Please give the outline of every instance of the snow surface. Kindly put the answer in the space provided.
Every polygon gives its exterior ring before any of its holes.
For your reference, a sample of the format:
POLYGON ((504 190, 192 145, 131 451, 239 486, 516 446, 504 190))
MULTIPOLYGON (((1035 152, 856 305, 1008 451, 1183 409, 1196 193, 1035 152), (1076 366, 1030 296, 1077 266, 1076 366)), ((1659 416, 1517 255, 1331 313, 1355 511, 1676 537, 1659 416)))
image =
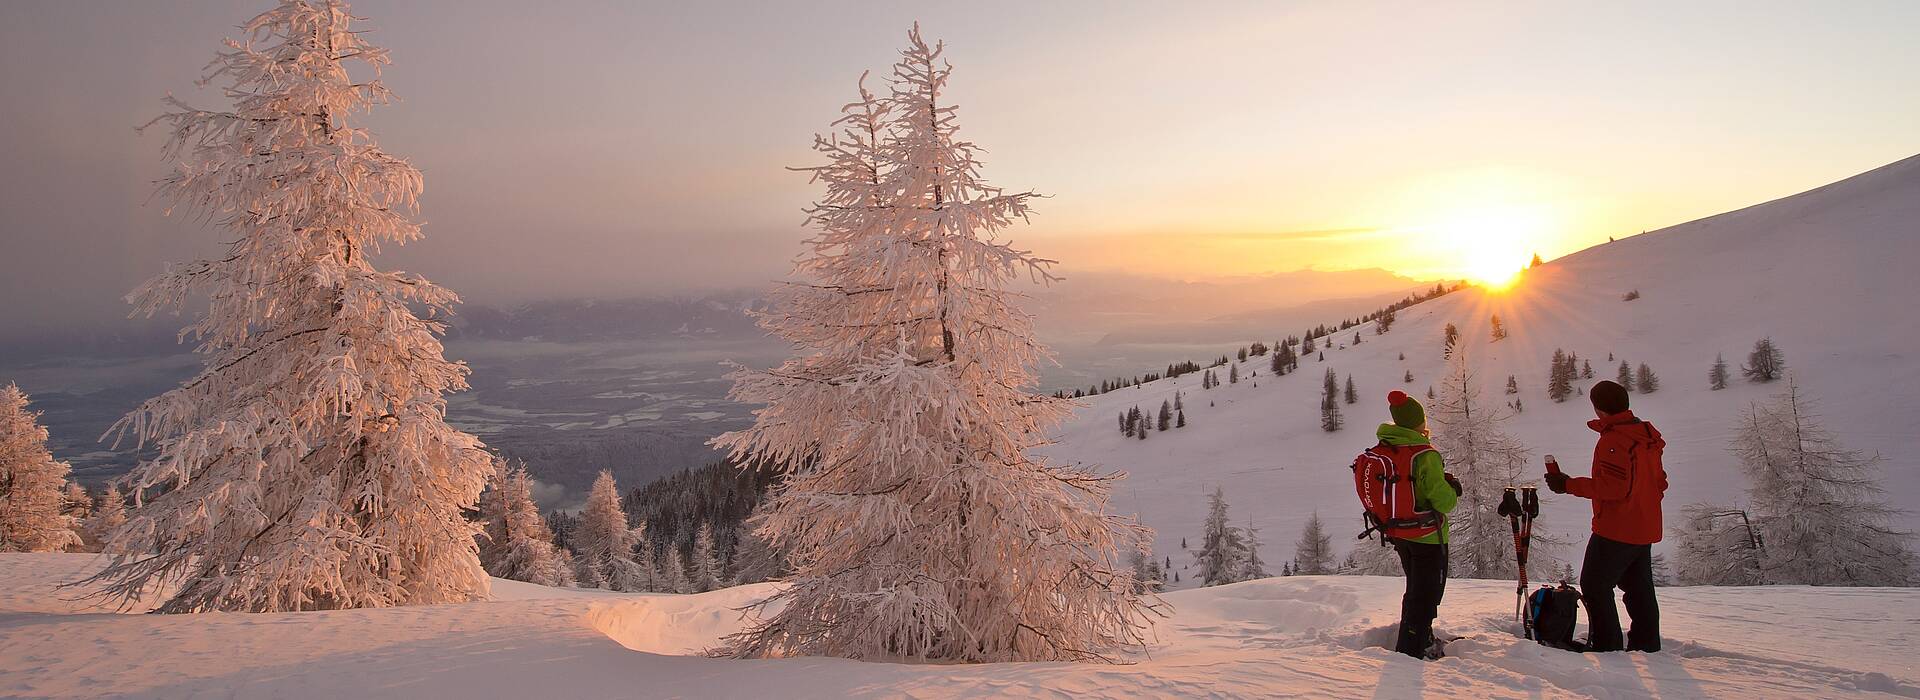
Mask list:
POLYGON ((1124 665, 1045 663, 954 665, 872 663, 820 658, 743 661, 705 659, 697 653, 742 625, 736 608, 772 591, 770 583, 686 596, 551 589, 495 579, 493 602, 306 613, 163 615, 117 614, 75 599, 80 590, 56 587, 98 566, 98 555, 74 554, 0 554, 0 697, 154 697, 553 698, 594 697, 809 698, 1091 697, 1516 698, 1920 698, 1920 681, 1906 636, 1920 620, 1920 591, 1910 589, 1714 588, 1662 589, 1668 647, 1662 654, 1581 655, 1547 649, 1512 636, 1512 585, 1491 581, 1450 581, 1439 629, 1468 637, 1449 645, 1449 658, 1428 665, 1378 647, 1391 636, 1401 586, 1398 579, 1366 577, 1288 577, 1167 594, 1173 614, 1159 623, 1156 643, 1124 665))
MULTIPOLYGON (((1632 395, 1635 412, 1663 430, 1670 487, 1664 505, 1670 526, 1689 502, 1743 503, 1745 485, 1727 448, 1739 411, 1784 389, 1785 381, 1750 385, 1737 371, 1758 338, 1771 336, 1827 426, 1846 447, 1887 455, 1882 482, 1895 505, 1912 504, 1920 493, 1920 464, 1909 445, 1920 430, 1914 390, 1920 389, 1920 321, 1911 307, 1920 290, 1920 155, 1809 192, 1590 248, 1536 268, 1504 294, 1468 289, 1403 310, 1387 335, 1374 335, 1371 323, 1336 334, 1323 363, 1304 357, 1296 374, 1269 377, 1268 357, 1249 358, 1241 368, 1242 382, 1202 391, 1197 373, 1091 397, 1047 452, 1060 461, 1090 463, 1131 475, 1116 491, 1115 510, 1133 513, 1159 532, 1155 555, 1170 558, 1188 586, 1197 570, 1179 547, 1182 536, 1197 546, 1208 491, 1224 486, 1234 522, 1261 527, 1266 562, 1285 561, 1310 512, 1318 509, 1338 543, 1352 543, 1361 528, 1348 465, 1387 417, 1384 395, 1397 388, 1424 400, 1443 370, 1442 328, 1453 322, 1478 370, 1484 400, 1503 406, 1505 378, 1517 375, 1524 410, 1503 427, 1535 452, 1535 462, 1552 453, 1571 474, 1587 475, 1595 436, 1584 424, 1594 416, 1584 395, 1556 405, 1545 395, 1550 356, 1559 347, 1592 361, 1595 377, 1578 385, 1614 378, 1619 360, 1649 364, 1662 381, 1657 393, 1632 395), (1134 440, 1118 434, 1116 416, 1134 405, 1150 413, 1182 391, 1190 426, 1134 440), (1361 402, 1341 405, 1347 427, 1331 435, 1320 430, 1318 408, 1323 373, 1329 368, 1356 381, 1361 402), (1728 389, 1710 392, 1706 375, 1718 352, 1734 372, 1728 389), (1492 342, 1488 318, 1497 313, 1510 337, 1492 342), (1634 289, 1643 295, 1630 303, 1621 297, 1634 289), (1364 343, 1350 345, 1356 329, 1364 343)), ((1574 545, 1560 553, 1577 564, 1590 519, 1589 502, 1542 491, 1543 514, 1535 530, 1573 537, 1574 545)), ((1272 342, 1305 329, 1277 328, 1260 341, 1272 342)), ((1908 512, 1902 525, 1920 530, 1920 508, 1908 512)))

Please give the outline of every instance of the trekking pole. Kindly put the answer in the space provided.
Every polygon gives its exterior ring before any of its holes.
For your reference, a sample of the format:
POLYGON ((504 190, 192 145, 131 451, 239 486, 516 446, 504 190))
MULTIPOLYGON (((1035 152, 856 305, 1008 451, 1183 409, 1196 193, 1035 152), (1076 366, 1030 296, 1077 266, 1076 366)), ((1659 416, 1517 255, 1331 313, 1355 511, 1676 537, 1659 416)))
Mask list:
POLYGON ((1539 505, 1536 487, 1524 486, 1520 488, 1521 504, 1521 520, 1522 524, 1516 543, 1516 557, 1518 561, 1518 590, 1520 591, 1523 628, 1531 638, 1532 618, 1524 603, 1528 581, 1527 566, 1530 555, 1531 531, 1533 523, 1539 512, 1539 505))
POLYGON ((1519 569, 1519 584, 1516 590, 1516 619, 1524 621, 1524 609, 1526 578, 1525 571, 1525 555, 1522 543, 1521 521, 1525 514, 1522 504, 1516 497, 1516 487, 1509 486, 1505 488, 1501 502, 1498 508, 1498 514, 1507 518, 1514 538, 1517 564, 1519 569))

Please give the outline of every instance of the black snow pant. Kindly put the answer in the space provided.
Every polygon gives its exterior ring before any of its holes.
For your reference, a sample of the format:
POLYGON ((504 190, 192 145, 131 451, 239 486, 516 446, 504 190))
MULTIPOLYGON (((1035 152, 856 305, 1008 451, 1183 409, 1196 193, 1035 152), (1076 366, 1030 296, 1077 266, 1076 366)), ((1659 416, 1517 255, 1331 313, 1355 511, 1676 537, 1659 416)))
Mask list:
POLYGON ((1447 546, 1443 544, 1427 544, 1395 539, 1391 542, 1397 551, 1406 579, 1395 651, 1418 658, 1424 658, 1433 641, 1432 625, 1443 597, 1449 571, 1447 546))
POLYGON ((1660 650, 1659 613, 1652 576, 1651 545, 1630 545, 1595 535, 1590 536, 1580 577, 1582 596, 1589 618, 1589 650, 1599 652, 1622 651, 1622 635, 1619 617, 1614 600, 1614 589, 1618 587, 1632 624, 1624 649, 1631 651, 1656 652, 1660 650))

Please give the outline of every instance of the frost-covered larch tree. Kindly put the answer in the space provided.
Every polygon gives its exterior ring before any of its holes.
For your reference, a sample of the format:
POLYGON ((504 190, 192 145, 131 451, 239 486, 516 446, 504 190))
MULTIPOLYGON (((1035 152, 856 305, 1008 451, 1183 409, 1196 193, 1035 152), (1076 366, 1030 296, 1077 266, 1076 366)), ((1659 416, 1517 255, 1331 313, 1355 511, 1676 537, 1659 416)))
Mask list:
POLYGON ((1331 535, 1325 532, 1322 521, 1316 511, 1311 513, 1295 545, 1294 570, 1296 575, 1322 575, 1334 573, 1335 565, 1331 539, 1331 535))
POLYGON ((569 586, 574 583, 570 558, 566 551, 554 545, 552 532, 540 514, 532 495, 532 479, 523 465, 497 465, 489 490, 480 499, 480 512, 484 528, 478 553, 483 566, 491 576, 553 587, 569 586))
POLYGON ((692 560, 689 572, 690 583, 694 592, 712 591, 725 586, 721 563, 710 524, 704 522, 699 526, 693 541, 692 560))
POLYGON ((622 507, 616 483, 610 471, 602 470, 593 483, 573 537, 580 580, 583 584, 618 591, 646 591, 651 577, 635 558, 635 546, 643 535, 643 529, 632 527, 622 507))
POLYGON ((1749 500, 1755 504, 1766 553, 1762 565, 1765 582, 1773 584, 1861 586, 1911 586, 1920 581, 1912 534, 1894 526, 1903 511, 1888 505, 1877 458, 1844 447, 1822 426, 1790 376, 1787 389, 1769 403, 1751 406, 1742 417, 1729 450, 1739 459, 1750 483, 1749 500))
POLYGON ((54 459, 46 445, 48 431, 39 424, 39 413, 29 409, 29 397, 12 383, 0 390, 0 552, 45 552, 62 551, 81 542, 73 529, 75 522, 66 512, 64 488, 70 468, 66 463, 54 459))
POLYGON ((195 338, 206 365, 196 377, 135 409, 116 427, 156 452, 130 475, 136 496, 159 494, 135 509, 108 549, 121 554, 98 577, 106 595, 130 599, 169 581, 180 583, 158 612, 311 610, 467 601, 486 597, 489 581, 478 563, 473 527, 464 517, 485 485, 493 461, 476 438, 446 424, 444 393, 466 389, 465 365, 444 359, 436 317, 457 301, 456 295, 417 276, 375 269, 370 260, 383 244, 402 244, 421 236, 413 214, 423 178, 412 165, 381 150, 353 120, 389 95, 376 77, 350 78, 346 64, 357 62, 377 75, 388 55, 355 29, 346 5, 336 0, 287 0, 250 20, 211 65, 205 81, 221 84, 232 108, 202 111, 169 96, 170 111, 149 124, 164 127, 177 169, 160 184, 159 197, 198 210, 221 227, 226 250, 218 256, 171 268, 129 295, 140 311, 151 313, 196 298, 208 298, 208 310, 181 334, 195 338))
POLYGON ((891 95, 879 99, 862 88, 859 100, 845 107, 835 136, 816 138, 815 148, 828 162, 810 170, 827 192, 808 212, 815 234, 796 270, 807 282, 778 289, 760 325, 796 346, 798 355, 772 370, 736 372, 733 398, 761 405, 754 426, 715 439, 743 463, 766 459, 788 473, 754 521, 762 536, 791 559, 790 585, 767 601, 774 611, 727 641, 723 653, 741 656, 806 655, 984 661, 1096 659, 1141 641, 1150 599, 1135 591, 1120 545, 1144 536, 1137 523, 1104 513, 1114 476, 1052 464, 1030 453, 1067 414, 1069 402, 1032 392, 1035 365, 1049 358, 1006 285, 1024 275, 1049 280, 1048 262, 995 239, 998 231, 1026 217, 1031 193, 1007 193, 981 181, 975 145, 957 138, 954 106, 941 102, 951 68, 914 28, 893 72, 891 95))
POLYGON ((125 496, 116 485, 109 484, 98 499, 92 517, 85 523, 86 539, 95 544, 103 543, 110 540, 113 532, 126 523, 127 517, 125 496))
MULTIPOLYGON (((1507 417, 1495 405, 1482 401, 1478 377, 1464 348, 1457 348, 1449 355, 1447 369, 1428 410, 1433 432, 1433 443, 1444 459, 1449 472, 1457 476, 1464 489, 1455 510, 1448 515, 1451 532, 1449 552, 1453 575, 1465 578, 1512 578, 1515 574, 1514 545, 1509 524, 1497 513, 1505 487, 1518 484, 1530 451, 1500 427, 1507 417)), ((1550 552, 1558 543, 1536 522, 1529 564, 1530 570, 1547 571, 1556 563, 1550 552)))
POLYGON ((1685 585, 1745 586, 1763 584, 1761 553, 1764 549, 1764 536, 1756 528, 1749 512, 1739 509, 1696 502, 1686 507, 1680 522, 1671 527, 1676 564, 1674 574, 1679 583, 1685 585))

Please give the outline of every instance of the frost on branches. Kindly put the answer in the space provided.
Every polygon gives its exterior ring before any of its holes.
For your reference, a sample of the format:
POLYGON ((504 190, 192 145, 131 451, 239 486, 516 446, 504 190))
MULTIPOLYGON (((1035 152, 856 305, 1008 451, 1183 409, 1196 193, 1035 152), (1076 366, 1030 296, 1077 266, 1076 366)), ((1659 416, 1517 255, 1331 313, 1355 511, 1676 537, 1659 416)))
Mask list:
POLYGON ((484 569, 492 576, 553 587, 573 585, 571 562, 566 552, 555 545, 551 531, 540 514, 532 496, 532 480, 523 465, 509 466, 502 463, 497 466, 488 491, 481 496, 479 508, 484 528, 479 547, 479 556, 484 569))
POLYGON ((578 554, 579 578, 582 585, 618 591, 639 591, 656 590, 650 567, 644 567, 635 557, 635 549, 644 531, 630 526, 627 516, 622 509, 618 490, 610 471, 602 470, 593 484, 573 536, 573 543, 578 554))
POLYGON ((346 5, 335 0, 287 0, 247 22, 207 70, 206 81, 221 84, 232 110, 202 111, 169 96, 170 111, 148 125, 164 127, 176 170, 159 185, 162 198, 198 210, 222 227, 227 249, 219 257, 171 267, 128 297, 145 314, 204 297, 210 308, 181 334, 195 338, 206 365, 196 377, 138 407, 115 428, 157 452, 130 475, 139 503, 108 547, 117 557, 99 576, 106 595, 130 599, 171 580, 180 583, 158 612, 314 610, 466 601, 487 597, 488 580, 476 557, 475 528, 465 520, 493 466, 478 439, 446 425, 444 393, 466 388, 466 366, 444 359, 437 319, 458 297, 416 276, 374 269, 369 259, 383 244, 402 244, 421 236, 412 215, 423 180, 413 165, 380 150, 351 120, 389 97, 378 79, 349 77, 345 64, 355 60, 376 75, 388 56, 353 29, 346 5))
POLYGON ((30 410, 28 396, 12 383, 0 391, 0 552, 59 552, 80 543, 73 518, 66 513, 64 489, 70 468, 66 463, 55 460, 46 446, 48 431, 38 423, 39 413, 30 410))
POLYGON ((1920 583, 1911 533, 1894 526, 1901 511, 1888 504, 1878 457, 1845 448, 1822 426, 1789 374, 1788 388, 1770 402, 1752 406, 1743 416, 1730 450, 1739 459, 1749 480, 1749 500, 1755 504, 1757 526, 1765 556, 1760 565, 1763 583, 1856 586, 1911 586, 1920 583))
MULTIPOLYGON (((1500 428, 1506 417, 1493 405, 1482 401, 1478 378, 1464 348, 1455 348, 1448 356, 1447 370, 1427 410, 1433 434, 1433 445, 1442 456, 1449 473, 1456 475, 1464 488, 1455 510, 1447 515, 1450 526, 1450 559, 1452 575, 1464 578, 1514 578, 1517 574, 1511 526, 1497 513, 1505 487, 1518 485, 1531 451, 1500 428)), ((1550 571, 1559 564, 1551 552, 1561 544, 1536 523, 1529 564, 1530 571, 1550 571)))
POLYGON ((797 346, 798 355, 772 370, 735 372, 734 399, 763 404, 752 427, 716 438, 741 464, 765 460, 787 470, 787 477, 754 520, 760 536, 792 559, 791 583, 760 609, 773 612, 728 641, 718 653, 740 656, 824 655, 876 659, 937 659, 969 662, 1104 659, 1110 651, 1142 642, 1151 599, 1136 591, 1117 542, 1130 548, 1146 534, 1135 522, 1104 513, 1114 476, 1050 464, 1029 453, 1069 411, 1068 401, 1031 393, 1035 364, 1049 358, 1005 285, 1024 274, 1049 280, 1045 261, 994 239, 994 233, 1025 216, 1030 193, 1007 194, 979 179, 974 145, 956 139, 954 107, 939 102, 951 69, 914 29, 894 71, 892 95, 880 99, 862 87, 859 100, 846 106, 835 136, 816 138, 815 148, 828 162, 810 170, 827 192, 807 213, 817 231, 796 271, 810 282, 778 289, 760 325, 797 346))

